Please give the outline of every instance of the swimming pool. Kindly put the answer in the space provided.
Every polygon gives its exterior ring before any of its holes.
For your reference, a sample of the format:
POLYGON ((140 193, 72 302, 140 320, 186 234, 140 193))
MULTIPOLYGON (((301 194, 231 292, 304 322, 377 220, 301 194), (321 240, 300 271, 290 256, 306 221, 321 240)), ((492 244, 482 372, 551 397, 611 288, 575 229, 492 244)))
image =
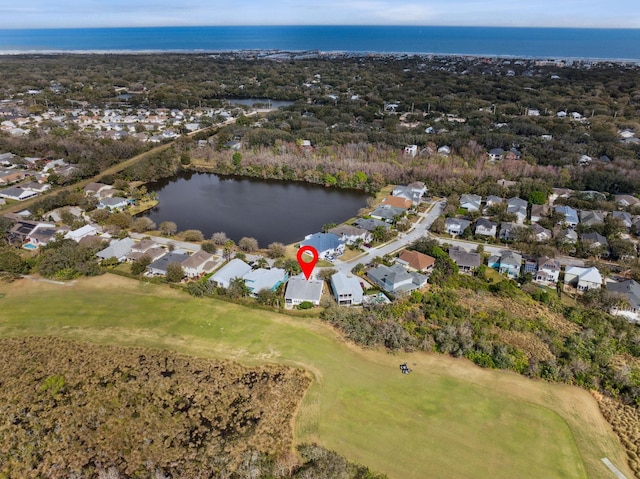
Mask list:
POLYGON ((38 248, 38 246, 31 243, 28 243, 22 246, 24 247, 22 248, 30 250, 34 250, 38 248))

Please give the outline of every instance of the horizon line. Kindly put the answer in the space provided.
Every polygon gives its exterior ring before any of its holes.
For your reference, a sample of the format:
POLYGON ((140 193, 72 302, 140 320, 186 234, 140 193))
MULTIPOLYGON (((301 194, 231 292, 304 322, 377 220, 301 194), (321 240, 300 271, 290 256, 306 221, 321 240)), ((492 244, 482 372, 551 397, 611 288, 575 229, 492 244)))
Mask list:
POLYGON ((537 25, 533 26, 529 25, 451 25, 429 24, 420 25, 394 24, 223 24, 214 24, 212 25, 130 25, 108 26, 79 26, 61 27, 57 26, 45 27, 0 27, 0 31, 21 31, 44 30, 88 30, 111 29, 140 29, 163 28, 265 28, 299 27, 301 28, 318 27, 346 27, 350 28, 359 27, 390 28, 458 28, 481 29, 487 28, 504 29, 540 29, 563 30, 623 30, 640 31, 640 27, 634 27, 622 26, 618 27, 612 26, 551 26, 537 25))

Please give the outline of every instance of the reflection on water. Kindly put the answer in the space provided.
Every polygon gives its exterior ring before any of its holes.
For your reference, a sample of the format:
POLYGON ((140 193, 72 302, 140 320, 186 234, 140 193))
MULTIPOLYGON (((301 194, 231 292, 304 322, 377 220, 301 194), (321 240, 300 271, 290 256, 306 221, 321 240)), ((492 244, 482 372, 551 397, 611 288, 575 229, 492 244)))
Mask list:
POLYGON ((359 209, 366 205, 367 194, 357 191, 326 188, 322 186, 296 182, 268 181, 239 177, 223 177, 215 174, 186 172, 171 178, 147 185, 149 190, 159 192, 159 205, 145 214, 158 224, 165 220, 177 223, 178 230, 197 229, 202 231, 207 238, 215 232, 223 231, 232 239, 236 241, 245 236, 256 238, 262 247, 272 242, 290 243, 302 240, 305 235, 320 231, 323 225, 329 223, 340 223, 356 215, 359 209))

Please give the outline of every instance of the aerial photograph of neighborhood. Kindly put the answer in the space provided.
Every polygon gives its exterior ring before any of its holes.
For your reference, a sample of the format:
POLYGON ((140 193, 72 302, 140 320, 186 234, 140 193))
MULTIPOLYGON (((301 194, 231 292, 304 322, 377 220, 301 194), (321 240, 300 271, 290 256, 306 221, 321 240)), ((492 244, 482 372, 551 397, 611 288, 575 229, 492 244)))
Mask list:
POLYGON ((0 479, 225 479, 640 478, 640 7, 629 0, 598 2, 535 0, 526 5, 468 0, 285 1, 91 2, 32 0, 0 8, 0 479))

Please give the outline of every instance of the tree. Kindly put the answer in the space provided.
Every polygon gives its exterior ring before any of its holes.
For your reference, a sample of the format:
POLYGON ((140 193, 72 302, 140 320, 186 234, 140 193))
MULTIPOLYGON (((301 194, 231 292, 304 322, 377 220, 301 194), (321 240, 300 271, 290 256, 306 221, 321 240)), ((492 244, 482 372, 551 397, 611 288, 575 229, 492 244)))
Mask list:
POLYGON ((167 281, 174 283, 180 282, 184 276, 184 271, 180 263, 172 262, 167 265, 166 276, 167 281))
POLYGON ((193 230, 185 230, 183 233, 183 238, 185 241, 192 242, 199 242, 204 240, 204 236, 202 232, 199 230, 191 229, 193 230))
POLYGON ((131 273, 135 275, 139 275, 145 272, 146 268, 152 262, 152 258, 148 255, 144 254, 133 262, 131 266, 131 273))
POLYGON ((285 245, 281 243, 277 242, 273 242, 275 243, 271 243, 268 247, 268 253, 267 253, 270 258, 275 259, 284 256, 286 249, 285 245))
POLYGON ((205 241, 201 243, 201 249, 206 252, 211 254, 215 254, 217 250, 217 248, 216 244, 212 241, 205 241))
POLYGON ((219 246, 223 246, 229 239, 226 234, 227 233, 221 232, 215 232, 211 237, 211 242, 212 240, 215 244, 219 246))
POLYGON ((330 229, 334 228, 338 225, 335 223, 327 223, 322 226, 322 231, 323 233, 327 233, 330 229))
POLYGON ((247 297, 249 294, 249 289, 245 282, 243 278, 236 277, 231 280, 229 286, 227 290, 228 295, 234 298, 247 297))
POLYGON ((232 253, 233 253, 235 246, 235 242, 232 240, 228 239, 224 242, 223 247, 223 255, 226 261, 230 261, 232 253))
POLYGON ((529 195, 528 201, 532 204, 538 205, 542 205, 545 204, 547 197, 546 193, 544 191, 534 190, 529 195))
POLYGON ((302 270, 301 269, 297 261, 295 260, 288 259, 284 261, 283 267, 288 274, 290 276, 294 276, 300 274, 302 270))
POLYGON ((265 258, 261 257, 260 257, 253 263, 252 268, 255 269, 266 268, 270 267, 268 262, 265 258))
POLYGON ((256 296, 256 299, 259 304, 269 305, 270 306, 274 305, 278 305, 280 301, 278 293, 267 288, 264 288, 259 291, 256 296))
POLYGON ((160 231, 163 236, 172 236, 176 234, 177 230, 177 226, 175 222, 167 221, 165 221, 161 223, 159 227, 160 231))
POLYGON ((321 280, 325 281, 329 281, 333 275, 337 273, 338 272, 336 269, 332 268, 326 268, 321 270, 318 274, 318 276, 321 280))
POLYGON ((131 226, 131 230, 138 233, 141 233, 155 229, 156 225, 154 221, 147 217, 138 217, 133 220, 133 222, 131 226))
POLYGON ((26 274, 29 270, 29 266, 15 250, 6 248, 0 252, 0 271, 3 271, 15 274, 26 274))
POLYGON ((241 250, 249 253, 257 251, 259 248, 258 242, 255 238, 249 237, 244 237, 239 240, 238 245, 241 250))

